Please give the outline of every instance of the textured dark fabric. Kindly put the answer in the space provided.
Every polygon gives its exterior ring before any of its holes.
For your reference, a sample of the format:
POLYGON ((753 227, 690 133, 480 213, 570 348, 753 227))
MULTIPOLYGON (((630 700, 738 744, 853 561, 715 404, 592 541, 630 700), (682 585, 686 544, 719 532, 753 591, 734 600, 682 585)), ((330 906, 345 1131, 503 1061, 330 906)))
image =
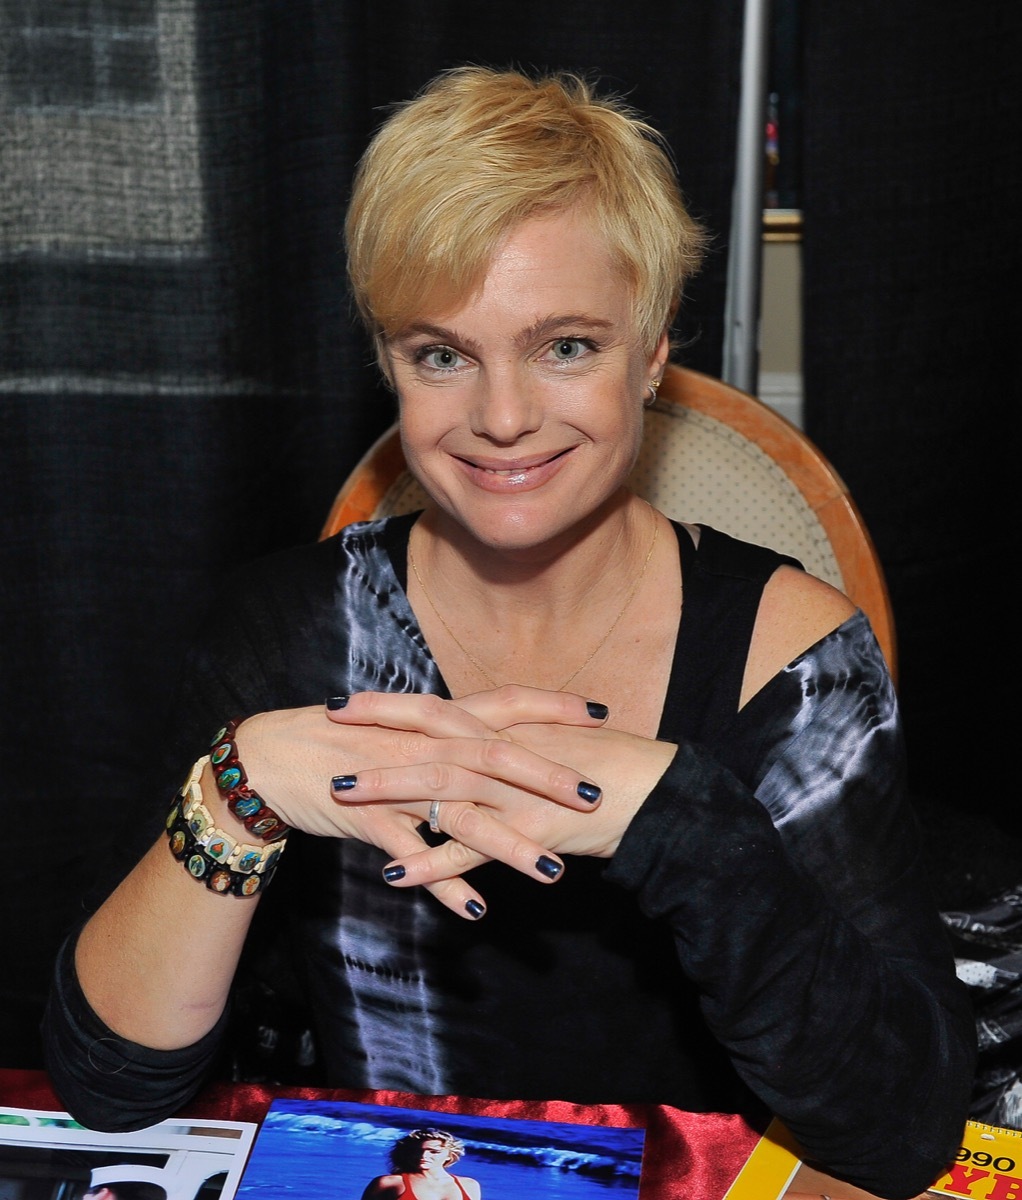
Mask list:
POLYGON ((804 4, 804 319, 805 427, 845 478, 874 537, 891 589, 899 643, 899 684, 915 791, 928 819, 938 820, 941 802, 966 813, 976 828, 967 843, 948 831, 940 867, 956 874, 960 897, 976 873, 997 876, 993 863, 1022 856, 1020 808, 994 786, 1010 707, 977 699, 998 695, 1002 685, 1001 655, 977 651, 977 646, 1007 644, 1009 589, 997 581, 1004 547, 1015 543, 1013 504, 1004 499, 1015 471, 1015 410, 1022 387, 1017 333, 1022 323, 1022 244, 1017 204, 1022 188, 1022 85, 1022 9, 1015 0, 936 5, 925 0, 867 0, 852 7, 819 3, 804 4))
POLYGON ((4 969, 0 974, 0 1063, 38 1063, 37 1026, 49 969, 99 855, 147 807, 151 760, 160 754, 178 660, 219 579, 244 580, 244 564, 263 552, 314 537, 338 484, 393 413, 346 302, 340 234, 352 170, 385 105, 406 98, 437 71, 461 61, 571 68, 627 93, 671 139, 686 192, 718 239, 708 267, 696 284, 683 339, 687 362, 712 372, 719 369, 725 256, 737 93, 740 4, 637 1, 625 12, 607 0, 578 7, 506 0, 476 4, 298 0, 6 0, 0 7, 0 619, 4 642, 0 695, 0 759, 8 813, 33 814, 10 833, 0 903, 4 918, 4 969))
POLYGON ((1022 1130, 1022 884, 1001 893, 984 906, 968 911, 955 911, 942 914, 953 936, 959 978, 969 987, 977 1015, 978 1061, 971 1114, 976 1120, 1002 1127, 1022 1130))
MULTIPOLYGON (((434 1093, 594 1102, 668 1102, 686 1110, 775 1111, 795 1130, 810 1156, 871 1190, 892 1196, 916 1194, 956 1147, 971 1077, 974 1032, 967 999, 954 977, 948 942, 929 897, 904 793, 896 704, 881 654, 860 612, 777 675, 741 711, 721 712, 711 729, 699 709, 721 709, 711 691, 692 690, 693 714, 667 703, 659 736, 682 743, 674 761, 626 832, 612 864, 575 858, 556 888, 547 890, 495 863, 479 870, 479 885, 491 904, 485 922, 463 922, 421 894, 388 889, 379 875, 385 854, 352 841, 296 835, 259 913, 284 915, 331 1083, 434 1093), (674 723, 703 728, 710 749, 684 740, 674 723)), ((371 687, 446 692, 394 569, 394 555, 404 557, 410 518, 348 528, 339 538, 272 560, 213 626, 182 706, 182 716, 207 728, 225 708, 244 713, 371 687)), ((696 556, 678 531, 688 565, 676 660, 682 667, 710 628, 725 680, 748 646, 727 640, 735 627, 750 632, 760 590, 782 558, 704 528, 696 556)), ((117 1113, 96 1077, 88 1089, 72 1076, 64 1100, 81 1119, 111 1121, 117 1113)), ((126 1047, 125 1077, 133 1074, 151 1116, 162 1081, 126 1047)), ((73 1042, 69 1009, 54 1005, 53 1042, 73 1042)), ((176 774, 196 747, 186 731, 176 774)))
POLYGON ((972 1113, 979 1120, 1022 1128, 1019 941, 1010 917, 1022 884, 1022 810, 1002 781, 1004 747, 1013 744, 1009 705, 999 702, 1006 683, 1002 647, 1013 641, 1008 586, 1001 580, 1005 548, 1018 542, 1010 482, 1015 476, 1017 401, 1022 392, 1018 333, 1022 320, 1022 244, 1017 213, 1022 183, 1022 8, 1013 0, 991 0, 981 5, 934 5, 923 0, 868 0, 852 10, 825 4, 805 5, 804 316, 806 428, 846 479, 872 533, 890 585, 899 644, 899 692, 905 719, 912 792, 922 823, 940 903, 955 934, 961 974, 974 995, 980 1036, 980 1064, 972 1113))

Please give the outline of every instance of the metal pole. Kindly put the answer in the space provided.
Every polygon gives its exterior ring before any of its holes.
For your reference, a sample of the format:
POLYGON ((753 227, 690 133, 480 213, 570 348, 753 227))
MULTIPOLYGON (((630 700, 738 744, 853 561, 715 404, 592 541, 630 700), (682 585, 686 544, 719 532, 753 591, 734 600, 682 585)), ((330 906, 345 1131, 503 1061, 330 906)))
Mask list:
POLYGON ((766 114, 770 0, 746 0, 744 14, 740 104, 725 314, 723 380, 754 395, 758 388, 759 329, 762 258, 762 234, 764 145, 766 114))

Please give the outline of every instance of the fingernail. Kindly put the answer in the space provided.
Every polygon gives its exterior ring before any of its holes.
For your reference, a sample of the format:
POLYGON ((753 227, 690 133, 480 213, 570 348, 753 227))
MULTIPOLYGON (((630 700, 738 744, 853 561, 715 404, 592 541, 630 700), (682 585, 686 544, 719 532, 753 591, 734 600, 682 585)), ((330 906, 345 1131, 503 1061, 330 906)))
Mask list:
POLYGON ((404 878, 406 874, 406 868, 400 865, 391 865, 383 869, 382 873, 384 881, 388 883, 394 883, 404 878))
POLYGON ((588 714, 592 719, 603 720, 607 718, 609 714, 609 709, 605 704, 589 701, 586 704, 588 714))
POLYGON ((577 785, 577 793, 579 797, 594 805, 600 798, 602 794, 602 790, 597 786, 583 781, 577 785))
POLYGON ((559 876, 563 869, 563 865, 550 857, 545 855, 541 855, 536 862, 535 867, 537 871, 550 879, 555 879, 559 876))
POLYGON ((479 919, 485 914, 485 908, 483 904, 473 899, 466 902, 465 907, 467 913, 475 920, 479 919))
POLYGON ((330 711, 337 711, 344 708, 347 704, 349 700, 349 696, 335 696, 327 698, 326 703, 326 708, 330 711))
POLYGON ((349 774, 334 777, 331 782, 332 788, 336 791, 345 791, 354 788, 357 782, 357 775, 349 774))

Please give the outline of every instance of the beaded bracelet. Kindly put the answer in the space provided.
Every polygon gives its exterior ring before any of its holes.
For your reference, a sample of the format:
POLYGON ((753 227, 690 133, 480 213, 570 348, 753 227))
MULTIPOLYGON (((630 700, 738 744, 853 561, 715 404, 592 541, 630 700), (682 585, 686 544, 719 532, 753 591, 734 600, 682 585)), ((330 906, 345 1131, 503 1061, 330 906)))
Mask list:
POLYGON ((210 762, 218 788, 224 797, 232 814, 252 833, 265 841, 276 841, 287 836, 290 828, 248 785, 247 776, 239 760, 235 738, 239 721, 233 719, 217 733, 210 745, 210 762))
POLYGON ((268 886, 286 844, 283 838, 270 845, 257 846, 241 843, 216 826, 213 816, 203 802, 199 779, 208 757, 198 759, 169 812, 165 824, 171 852, 193 877, 204 882, 207 888, 219 894, 232 894, 239 897, 253 897, 268 886))

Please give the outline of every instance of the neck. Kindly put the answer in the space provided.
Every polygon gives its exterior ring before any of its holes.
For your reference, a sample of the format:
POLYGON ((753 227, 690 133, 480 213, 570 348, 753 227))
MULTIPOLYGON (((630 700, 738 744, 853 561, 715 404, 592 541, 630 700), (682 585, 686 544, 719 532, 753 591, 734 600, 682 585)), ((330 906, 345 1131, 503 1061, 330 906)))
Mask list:
POLYGON ((532 547, 528 553, 497 552, 467 540, 461 527, 448 539, 445 524, 434 512, 422 517, 413 530, 409 553, 409 598, 435 654, 439 647, 448 682, 471 690, 512 681, 563 690, 603 654, 613 635, 627 628, 626 616, 642 589, 656 548, 660 517, 643 501, 624 494, 607 517, 589 529, 576 530, 558 546, 532 547))
POLYGON ((470 532, 436 508, 427 510, 413 528, 411 543, 414 560, 433 598, 458 596, 460 607, 476 598, 489 612, 506 613, 509 620, 530 620, 533 612, 548 622, 560 613, 572 614, 593 600, 594 590, 613 588, 615 577, 630 584, 645 553, 654 527, 647 503, 624 491, 615 495, 585 523, 548 542, 522 549, 497 548, 474 538, 470 532))

